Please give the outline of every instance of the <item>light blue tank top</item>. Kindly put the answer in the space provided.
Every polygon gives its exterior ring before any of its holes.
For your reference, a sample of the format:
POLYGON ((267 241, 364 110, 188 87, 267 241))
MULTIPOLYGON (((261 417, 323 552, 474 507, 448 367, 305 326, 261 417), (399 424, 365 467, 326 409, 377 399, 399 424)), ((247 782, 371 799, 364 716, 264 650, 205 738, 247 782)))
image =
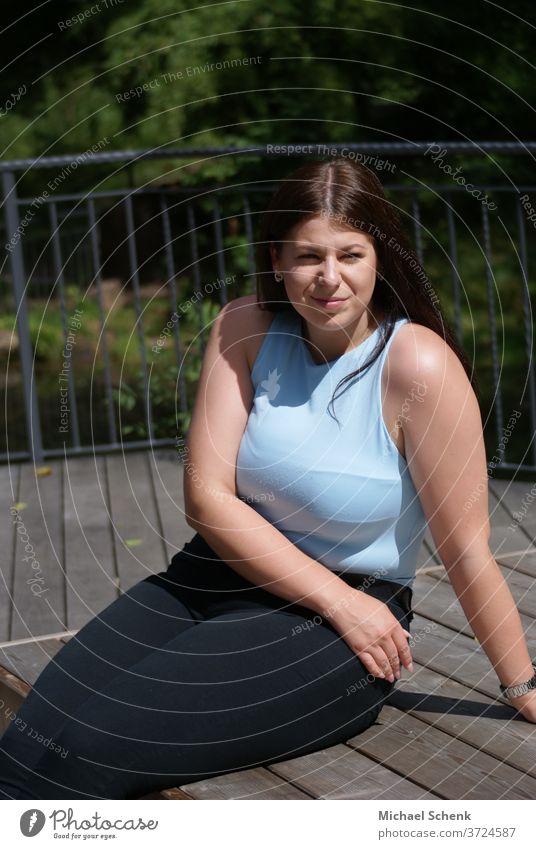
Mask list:
MULTIPOLYGON (((236 493, 302 551, 332 570, 365 574, 411 586, 414 580, 418 554, 426 527, 426 519, 405 459, 399 452, 384 422, 381 403, 381 371, 395 334, 408 319, 398 319, 386 347, 372 366, 337 390, 338 397, 327 410, 338 381, 365 363, 385 329, 383 324, 361 344, 331 362, 316 364, 302 336, 301 319, 296 310, 276 313, 253 366, 251 377, 255 391, 253 404, 239 448, 236 467, 236 493)), ((412 402, 418 403, 419 387, 415 387, 412 402)))

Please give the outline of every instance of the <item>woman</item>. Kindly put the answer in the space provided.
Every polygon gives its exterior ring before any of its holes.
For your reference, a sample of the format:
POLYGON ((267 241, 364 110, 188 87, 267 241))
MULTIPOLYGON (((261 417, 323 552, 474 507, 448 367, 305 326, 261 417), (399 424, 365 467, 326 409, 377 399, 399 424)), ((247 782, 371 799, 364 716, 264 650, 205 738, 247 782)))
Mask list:
MULTIPOLYGON (((11 726, 0 742, 0 791, 5 798, 134 798, 162 788, 296 757, 349 739, 373 724, 403 668, 412 669, 408 638, 416 560, 427 523, 459 600, 502 685, 512 685, 531 680, 533 670, 514 601, 490 552, 486 493, 464 514, 460 509, 487 473, 481 421, 468 365, 441 315, 431 289, 375 176, 361 165, 337 160, 307 164, 284 180, 265 213, 257 255, 258 296, 233 299, 220 312, 210 333, 189 432, 184 488, 188 524, 197 532, 163 572, 139 582, 79 631, 44 670, 18 715, 68 754, 46 749, 11 726)), ((536 721, 535 681, 510 701, 528 721, 536 721)))

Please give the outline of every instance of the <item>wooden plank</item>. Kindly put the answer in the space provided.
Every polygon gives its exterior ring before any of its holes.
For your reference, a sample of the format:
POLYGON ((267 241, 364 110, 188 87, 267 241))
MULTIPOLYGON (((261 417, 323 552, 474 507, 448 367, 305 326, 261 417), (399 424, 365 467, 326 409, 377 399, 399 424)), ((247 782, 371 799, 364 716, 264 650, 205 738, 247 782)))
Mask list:
POLYGON ((461 684, 443 675, 414 662, 414 673, 395 688, 388 701, 390 705, 460 739, 478 749, 487 753, 536 778, 536 737, 533 724, 519 718, 511 706, 501 704, 469 687, 461 684))
POLYGON ((11 629, 12 603, 11 597, 13 588, 15 555, 16 527, 9 508, 19 501, 20 469, 19 465, 6 466, 0 467, 0 509, 3 519, 0 525, 0 550, 4 553, 0 562, 0 640, 4 641, 9 639, 11 629))
POLYGON ((0 665, 0 736, 4 733, 30 691, 30 686, 0 665))
POLYGON ((34 637, 17 639, 19 640, 8 641, 0 643, 0 648, 11 648, 15 646, 36 642, 36 640, 59 639, 63 640, 66 639, 70 639, 77 631, 62 631, 48 634, 38 636, 38 638, 34 637))
POLYGON ((120 455, 109 455, 105 459, 107 465, 110 495, 110 503, 120 592, 125 591, 135 584, 152 574, 160 571, 167 566, 167 555, 157 514, 151 476, 146 452, 131 452, 120 455))
POLYGON ((531 535, 527 532, 531 524, 528 516, 520 523, 513 522, 513 512, 521 508, 522 495, 517 496, 516 492, 528 492, 531 484, 516 484, 510 481, 491 480, 489 486, 490 521, 491 526, 490 547, 496 557, 526 548, 531 539, 531 535))
MULTIPOLYGON (((299 799, 304 800, 312 798, 297 788, 281 779, 264 768, 256 768, 231 773, 192 783, 181 785, 179 789, 192 798, 199 800, 246 799, 263 799, 267 800, 288 799, 299 799)), ((164 795, 170 791, 161 791, 164 795)))
POLYGON ((536 779, 455 738, 415 717, 401 712, 387 703, 383 708, 375 724, 348 741, 349 745, 385 766, 445 799, 534 799, 536 792, 536 779))
POLYGON ((336 745, 314 753, 271 765, 268 769, 318 799, 433 799, 438 797, 363 755, 347 745, 336 745))
POLYGON ((30 685, 21 680, 21 679, 6 669, 2 666, 0 666, 0 687, 4 690, 9 690, 15 693, 23 699, 27 696, 31 689, 30 685))
POLYGON ((108 500, 105 462, 103 457, 78 457, 66 461, 64 479, 64 496, 67 623, 70 629, 79 629, 119 596, 117 573, 115 565, 108 500))
MULTIPOLYGON (((536 579, 521 572, 511 570, 507 567, 497 564, 507 583, 520 613, 524 613, 527 617, 536 618, 536 579)), ((442 574, 438 573, 431 576, 435 579, 451 586, 447 573, 442 574)))
POLYGON ((440 564, 441 560, 437 552, 437 549, 430 530, 427 525, 423 538, 423 543, 420 550, 417 565, 418 569, 440 564))
MULTIPOLYGON (((419 574, 414 583, 414 595, 412 604, 413 610, 429 620, 435 621, 473 638, 475 637, 449 580, 437 580, 436 576, 419 574)), ((526 633, 531 630, 534 620, 532 616, 520 613, 521 620, 526 633)), ((410 623, 410 631, 414 624, 410 623)))
MULTIPOLYGON (((497 481, 491 480, 488 485, 488 509, 490 520, 490 548, 495 557, 507 555, 512 552, 526 548, 531 533, 533 542, 536 534, 536 498, 532 513, 523 520, 522 527, 511 528, 513 511, 522 509, 521 505, 522 497, 530 491, 530 484, 513 484, 507 481, 497 481)), ((420 553, 417 565, 418 569, 442 562, 438 553, 429 528, 427 528, 423 540, 431 554, 428 562, 420 553)))
POLYGON ((530 576, 531 578, 536 579, 536 551, 530 549, 515 554, 498 556, 497 562, 502 565, 515 572, 519 572, 530 576))
POLYGON ((60 639, 52 639, 36 641, 19 645, 12 648, 6 647, 0 649, 0 665, 6 670, 16 676, 24 682, 33 686, 40 673, 55 655, 64 645, 60 639))
POLYGON ((159 512, 167 555, 167 563, 169 563, 173 555, 182 548, 184 544, 194 536, 195 532, 185 521, 185 515, 183 485, 184 469, 177 456, 170 452, 154 452, 150 457, 150 466, 156 497, 156 504, 159 512))
POLYGON ((160 796, 165 799, 170 800, 193 800, 194 797, 191 796, 184 791, 177 787, 175 787, 160 791, 160 796))
POLYGON ((536 484, 528 482, 503 480, 495 480, 490 483, 490 489, 498 500, 508 516, 508 524, 515 523, 518 533, 509 531, 515 540, 522 539, 522 544, 511 550, 518 550, 529 544, 536 547, 536 484), (514 521, 515 514, 519 514, 518 521, 514 521))
MULTIPOLYGON (((423 666, 441 673, 493 698, 501 698, 496 674, 487 656, 476 639, 455 633, 442 625, 416 615, 411 625, 412 640, 411 647, 412 657, 423 666)), ((530 653, 536 652, 536 620, 530 620, 530 625, 525 633, 530 653)), ((408 674, 404 669, 404 676, 408 674)))
POLYGON ((10 639, 39 635, 47 632, 65 630, 66 622, 62 532, 62 461, 48 462, 52 474, 41 477, 36 476, 33 463, 26 463, 21 466, 20 500, 27 505, 21 508, 17 520, 17 532, 13 601, 13 618, 10 639), (25 556, 36 560, 24 560, 25 556))

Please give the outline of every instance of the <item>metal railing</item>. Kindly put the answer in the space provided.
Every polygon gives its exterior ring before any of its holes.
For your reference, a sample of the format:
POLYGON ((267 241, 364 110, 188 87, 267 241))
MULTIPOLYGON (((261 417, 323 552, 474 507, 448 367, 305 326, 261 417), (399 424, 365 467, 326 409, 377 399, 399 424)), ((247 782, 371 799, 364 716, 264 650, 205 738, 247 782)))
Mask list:
MULTIPOLYGON (((175 436, 156 438, 150 386, 151 365, 148 359, 140 276, 156 255, 162 260, 169 309, 175 317, 171 333, 178 370, 178 410, 183 414, 189 413, 187 390, 181 367, 183 356, 179 310, 178 278, 188 274, 195 293, 201 292, 201 266, 208 261, 220 280, 227 279, 229 256, 236 246, 230 248, 222 228, 232 219, 238 220, 242 238, 244 291, 254 292, 254 219, 275 187, 273 182, 237 183, 227 186, 155 186, 66 193, 44 191, 36 197, 18 197, 16 177, 35 170, 93 164, 134 163, 157 158, 214 158, 232 155, 279 156, 268 146, 261 148, 224 148, 110 152, 1 162, 6 253, 3 269, 4 282, 11 283, 16 319, 21 379, 27 436, 25 450, 10 450, 8 431, 6 451, 0 455, 1 460, 33 459, 37 464, 48 457, 154 446, 173 446, 176 442, 175 436), (102 381, 106 404, 107 436, 98 443, 83 441, 78 413, 77 376, 70 364, 63 379, 63 395, 69 406, 69 444, 50 448, 43 435, 35 360, 35 347, 30 330, 29 311, 33 280, 46 279, 44 255, 52 264, 52 284, 47 291, 57 296, 65 352, 70 334, 70 319, 66 304, 66 284, 74 278, 78 282, 86 276, 87 285, 94 287, 99 311, 99 342, 102 359, 102 381), (103 269, 111 255, 103 256, 103 223, 112 211, 127 235, 112 250, 125 249, 126 281, 131 287, 143 391, 143 410, 147 438, 126 441, 119 432, 110 357, 110 336, 103 297, 103 269), (141 262, 139 258, 140 231, 149 225, 159 234, 157 248, 141 262), (33 222, 46 211, 47 223, 43 224, 42 251, 28 249, 33 222), (153 215, 140 224, 135 221, 135 206, 141 202, 148 203, 153 215), (73 275, 72 264, 78 253, 84 257, 82 270, 73 275), (200 251, 200 236, 206 244, 212 241, 213 249, 200 251), (175 246, 181 241, 181 265, 177 265, 175 246), (73 239, 73 221, 81 237, 73 239), (34 262, 28 273, 28 261, 31 254, 34 262)), ((532 313, 528 269, 530 246, 527 234, 527 215, 521 199, 525 195, 536 197, 536 186, 515 186, 506 176, 502 184, 477 186, 478 191, 511 200, 508 215, 497 215, 491 223, 488 206, 469 197, 466 187, 455 182, 382 182, 411 224, 418 258, 426 266, 431 237, 422 217, 432 202, 443 217, 446 244, 439 251, 449 270, 452 319, 459 341, 463 342, 464 319, 459 229, 463 228, 465 254, 469 240, 482 255, 491 353, 490 375, 493 382, 492 407, 499 461, 493 467, 536 471, 536 394, 533 356, 532 313), (518 296, 510 307, 517 310, 514 322, 520 330, 523 352, 521 402, 526 405, 532 437, 519 463, 504 461, 505 403, 498 327, 493 232, 498 229, 510 243, 510 257, 517 270, 518 296), (473 205, 472 220, 479 218, 478 231, 468 233, 467 222, 456 210, 456 198, 473 205)), ((535 154, 536 143, 483 142, 479 144, 422 142, 330 145, 324 147, 352 157, 377 156, 395 157, 422 156, 436 143, 447 154, 535 154)), ((192 306, 197 315, 203 352, 204 340, 201 302, 195 299, 192 306)), ((227 302, 226 285, 217 288, 220 305, 227 302)), ((311 145, 313 156, 323 145, 311 145)))

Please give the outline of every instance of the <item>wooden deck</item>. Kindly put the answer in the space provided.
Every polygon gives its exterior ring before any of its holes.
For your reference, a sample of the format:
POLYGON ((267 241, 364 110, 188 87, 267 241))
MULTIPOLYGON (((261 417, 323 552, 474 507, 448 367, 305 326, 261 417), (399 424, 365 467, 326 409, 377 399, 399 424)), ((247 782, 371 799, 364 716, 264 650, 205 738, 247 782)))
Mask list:
MULTIPOLYGON (((165 791, 148 799, 536 799, 536 727, 518 717, 506 701, 497 698, 498 681, 463 614, 428 533, 421 549, 414 591, 415 617, 411 625, 415 672, 405 672, 373 727, 343 744, 265 768, 247 770, 165 791)), ((127 588, 148 575, 165 569, 172 555, 195 533, 183 520, 182 469, 173 453, 138 452, 121 456, 106 456, 49 462, 50 474, 37 477, 32 464, 0 468, 0 499, 5 519, 0 528, 1 571, 0 604, 0 698, 15 711, 43 667, 71 635, 127 588), (24 528, 39 564, 39 572, 24 560, 24 528), (28 581, 36 579, 42 595, 34 594, 28 581), (9 511, 15 504, 18 514, 9 511)), ((532 484, 491 480, 488 487, 492 530, 491 547, 516 600, 532 656, 536 658, 536 508, 531 507, 514 530, 508 528, 532 484)))

